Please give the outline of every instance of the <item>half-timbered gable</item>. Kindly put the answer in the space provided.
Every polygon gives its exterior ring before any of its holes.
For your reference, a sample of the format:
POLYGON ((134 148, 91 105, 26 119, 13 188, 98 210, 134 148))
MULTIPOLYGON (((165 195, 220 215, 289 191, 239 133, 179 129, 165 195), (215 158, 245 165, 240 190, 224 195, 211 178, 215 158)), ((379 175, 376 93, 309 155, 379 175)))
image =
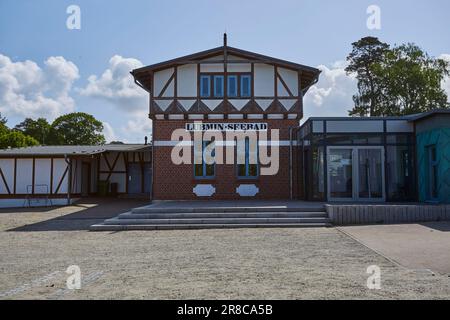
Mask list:
POLYGON ((141 68, 131 71, 136 83, 150 93, 150 118, 155 119, 229 119, 246 119, 255 114, 261 115, 265 119, 301 119, 303 115, 303 96, 311 85, 317 81, 320 71, 314 68, 227 46, 225 39, 224 46, 141 68))

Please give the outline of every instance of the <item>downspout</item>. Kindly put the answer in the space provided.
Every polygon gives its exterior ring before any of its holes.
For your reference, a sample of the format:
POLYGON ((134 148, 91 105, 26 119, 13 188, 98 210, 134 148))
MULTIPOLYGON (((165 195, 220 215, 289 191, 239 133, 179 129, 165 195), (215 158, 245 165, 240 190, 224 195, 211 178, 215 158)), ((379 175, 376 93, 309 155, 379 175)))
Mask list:
POLYGON ((69 169, 68 170, 69 175, 68 177, 67 196, 67 205, 70 205, 71 203, 71 194, 72 176, 72 165, 71 161, 67 156, 67 154, 65 154, 64 157, 64 159, 67 164, 69 169))
POLYGON ((152 130, 151 145, 152 143, 151 150, 151 165, 152 169, 151 176, 151 188, 150 197, 150 199, 152 203, 154 196, 154 127, 152 124, 152 130))
MULTIPOLYGON (((151 178, 151 190, 150 195, 151 201, 153 200, 154 188, 154 128, 152 123, 152 129, 151 144, 152 142, 151 151, 152 155, 151 156, 151 165, 152 169, 151 178)), ((134 83, 150 94, 150 102, 152 102, 152 98, 151 91, 146 88, 140 83, 138 81, 135 76, 134 72, 133 71, 129 73, 133 76, 134 80, 134 83)))

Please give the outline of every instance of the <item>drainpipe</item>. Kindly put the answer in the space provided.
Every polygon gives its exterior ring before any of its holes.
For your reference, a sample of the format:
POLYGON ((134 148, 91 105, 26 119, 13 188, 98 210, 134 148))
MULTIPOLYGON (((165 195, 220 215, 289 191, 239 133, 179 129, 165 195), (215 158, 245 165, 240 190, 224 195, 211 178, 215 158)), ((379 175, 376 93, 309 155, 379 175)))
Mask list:
POLYGON ((152 123, 152 127, 151 146, 151 165, 152 169, 151 176, 151 184, 150 201, 153 202, 154 194, 154 127, 152 123))
POLYGON ((296 126, 294 127, 289 127, 289 141, 290 143, 289 148, 290 146, 289 153, 289 182, 290 196, 290 200, 293 200, 293 134, 294 130, 298 129, 300 128, 296 126))
POLYGON ((67 205, 70 205, 71 203, 71 195, 72 177, 72 165, 71 161, 67 156, 67 154, 65 154, 64 157, 64 159, 68 166, 69 167, 68 172, 69 173, 68 180, 67 198, 67 205))

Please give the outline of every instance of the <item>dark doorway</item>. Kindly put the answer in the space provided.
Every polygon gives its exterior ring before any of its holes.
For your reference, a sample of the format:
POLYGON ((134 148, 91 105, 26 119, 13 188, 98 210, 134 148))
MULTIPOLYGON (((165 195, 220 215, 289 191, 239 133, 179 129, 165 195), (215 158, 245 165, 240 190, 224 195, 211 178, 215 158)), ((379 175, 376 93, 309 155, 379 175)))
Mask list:
POLYGON ((84 197, 88 197, 91 191, 90 189, 91 177, 91 167, 90 163, 84 162, 82 164, 82 170, 81 189, 81 196, 84 197))

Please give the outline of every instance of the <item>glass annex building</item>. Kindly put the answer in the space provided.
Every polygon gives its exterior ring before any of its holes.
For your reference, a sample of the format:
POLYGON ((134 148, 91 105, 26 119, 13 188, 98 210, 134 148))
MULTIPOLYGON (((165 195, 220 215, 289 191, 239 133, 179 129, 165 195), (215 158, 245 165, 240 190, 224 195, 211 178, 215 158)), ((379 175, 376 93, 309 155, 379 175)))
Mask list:
POLYGON ((450 110, 437 110, 426 113, 401 117, 335 118, 309 118, 297 131, 298 159, 302 169, 298 173, 299 197, 306 200, 329 201, 345 201, 402 202, 407 201, 450 202, 450 110))

